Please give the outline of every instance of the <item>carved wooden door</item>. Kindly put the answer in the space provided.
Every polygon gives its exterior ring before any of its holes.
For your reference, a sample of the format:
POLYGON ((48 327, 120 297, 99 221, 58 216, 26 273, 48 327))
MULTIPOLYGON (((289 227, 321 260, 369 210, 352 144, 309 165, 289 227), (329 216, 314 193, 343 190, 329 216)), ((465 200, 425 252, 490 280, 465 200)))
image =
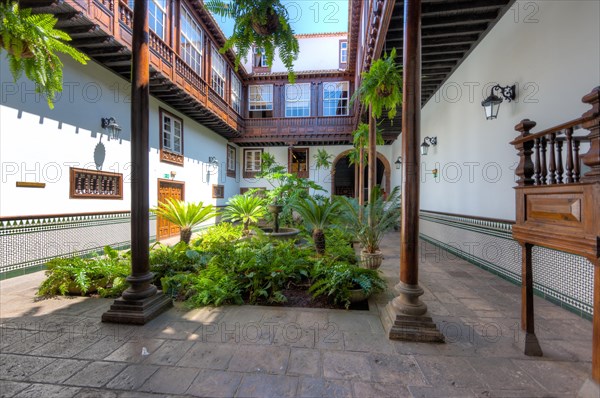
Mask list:
MULTIPOLYGON (((169 198, 172 198, 180 200, 184 200, 184 183, 180 182, 165 180, 159 180, 158 185, 158 203, 162 202, 169 198)), ((179 234, 180 229, 174 224, 161 217, 157 217, 157 240, 165 239, 179 234)))

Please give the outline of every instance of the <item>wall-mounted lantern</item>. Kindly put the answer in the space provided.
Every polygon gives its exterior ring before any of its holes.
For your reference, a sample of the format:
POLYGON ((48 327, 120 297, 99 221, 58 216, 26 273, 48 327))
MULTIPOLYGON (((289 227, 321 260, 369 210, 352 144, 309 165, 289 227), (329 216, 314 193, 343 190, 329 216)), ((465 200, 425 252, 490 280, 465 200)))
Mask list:
POLYGON ((402 160, 401 156, 398 156, 397 160, 394 162, 396 169, 401 169, 402 161, 402 160))
POLYGON ((421 155, 425 156, 426 155, 428 154, 429 147, 432 146, 436 146, 437 144, 437 137, 425 137, 423 142, 420 147, 421 149, 421 155))
POLYGON ((480 104, 484 107, 487 120, 491 120, 496 119, 499 109, 500 104, 504 101, 502 98, 494 94, 495 91, 499 92, 502 97, 509 102, 515 99, 516 95, 516 85, 509 86, 503 87, 499 85, 496 85, 491 88, 490 96, 489 96, 480 104))
POLYGON ((101 118, 101 125, 103 129, 107 130, 108 134, 109 134, 109 138, 114 139, 118 139, 121 131, 122 131, 122 129, 117 123, 114 117, 109 117, 107 118, 101 118))

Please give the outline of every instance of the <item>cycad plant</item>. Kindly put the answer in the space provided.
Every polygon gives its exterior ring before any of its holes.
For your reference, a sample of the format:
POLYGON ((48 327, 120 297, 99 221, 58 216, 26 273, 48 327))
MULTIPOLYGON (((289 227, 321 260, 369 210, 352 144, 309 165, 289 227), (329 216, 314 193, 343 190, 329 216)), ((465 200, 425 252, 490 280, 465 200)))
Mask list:
POLYGON ((316 250, 318 255, 324 255, 326 248, 326 241, 324 231, 334 220, 339 206, 339 202, 333 202, 328 199, 322 200, 317 200, 311 196, 295 201, 293 205, 294 210, 299 213, 303 220, 312 231, 312 236, 316 250))
POLYGON ((229 220, 233 222, 241 221, 243 224, 243 233, 245 237, 249 234, 249 227, 250 223, 257 223, 259 219, 265 218, 267 212, 266 208, 267 204, 267 199, 255 194, 246 194, 244 195, 237 195, 230 198, 225 209, 223 214, 225 220, 229 220))
POLYGON ((207 0, 205 4, 208 10, 218 16, 234 19, 234 28, 231 36, 220 50, 221 54, 232 48, 236 49, 235 69, 237 69, 242 58, 246 58, 250 50, 254 46, 265 51, 268 66, 271 67, 276 47, 279 51, 279 56, 288 71, 288 79, 292 84, 295 80, 295 75, 293 71, 293 63, 297 58, 299 50, 299 45, 289 22, 289 16, 287 10, 279 0, 207 0))
POLYGON ((63 64, 56 53, 63 53, 68 55, 78 62, 85 64, 89 59, 86 55, 67 44, 71 39, 67 33, 54 28, 59 19, 49 14, 31 14, 31 9, 20 9, 17 1, 0 1, 0 46, 6 50, 9 63, 9 67, 14 79, 17 80, 24 72, 27 78, 36 83, 36 92, 43 94, 47 98, 48 105, 52 110, 55 94, 63 90, 63 64))
POLYGON ((153 213, 171 222, 181 228, 180 233, 180 241, 189 244, 192 233, 192 228, 216 216, 216 210, 213 204, 204 205, 201 201, 196 203, 183 201, 171 198, 165 201, 160 203, 158 207, 151 209, 153 213))

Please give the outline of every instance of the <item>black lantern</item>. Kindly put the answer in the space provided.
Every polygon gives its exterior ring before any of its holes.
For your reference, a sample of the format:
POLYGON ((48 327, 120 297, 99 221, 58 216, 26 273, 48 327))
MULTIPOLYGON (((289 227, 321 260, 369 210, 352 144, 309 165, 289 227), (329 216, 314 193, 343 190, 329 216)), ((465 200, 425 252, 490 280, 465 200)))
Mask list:
POLYGON ((401 156, 398 156, 397 160, 394 162, 396 169, 400 169, 402 164, 402 160, 401 156))
POLYGON ((436 146, 437 144, 437 137, 425 137, 423 142, 420 147, 421 149, 421 155, 425 156, 426 154, 427 156, 429 148, 432 144, 432 146, 436 146))
POLYGON ((503 98, 509 102, 515 99, 516 89, 516 85, 503 87, 499 85, 494 85, 491 89, 490 95, 481 103, 485 110, 487 120, 496 119, 499 109, 500 104, 503 102, 503 99, 498 96, 494 94, 494 91, 499 91, 503 98))
POLYGON ((109 137, 113 139, 118 139, 122 128, 118 125, 116 121, 113 117, 108 117, 110 118, 102 118, 101 120, 101 124, 102 128, 107 130, 109 134, 109 137))

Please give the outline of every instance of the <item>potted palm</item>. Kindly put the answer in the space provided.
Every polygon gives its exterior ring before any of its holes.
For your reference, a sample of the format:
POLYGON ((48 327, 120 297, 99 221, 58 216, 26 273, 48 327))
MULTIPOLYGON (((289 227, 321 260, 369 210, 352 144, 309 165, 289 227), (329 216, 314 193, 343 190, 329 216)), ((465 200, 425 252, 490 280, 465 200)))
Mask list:
POLYGON ((309 196, 309 197, 295 201, 292 206, 295 211, 301 216, 303 220, 312 231, 312 236, 317 254, 321 256, 325 254, 326 244, 324 229, 331 225, 334 219, 337 214, 337 210, 340 204, 326 199, 319 201, 314 198, 309 196))
POLYGON ((229 220, 233 222, 239 221, 243 223, 243 235, 248 236, 250 232, 249 227, 250 223, 256 223, 266 215, 266 199, 260 196, 253 194, 247 194, 243 195, 237 195, 229 199, 226 207, 223 213, 225 220, 229 220))
POLYGON ((56 53, 64 53, 84 65, 89 59, 86 55, 67 44, 71 39, 67 33, 54 28, 59 19, 49 14, 31 14, 31 9, 20 9, 17 1, 0 1, 0 48, 6 49, 9 66, 12 76, 16 81, 24 72, 28 79, 36 83, 36 92, 43 94, 46 98, 49 108, 53 109, 53 101, 57 93, 62 91, 63 76, 62 72, 63 64, 56 53))
POLYGON ((218 16, 234 19, 233 33, 220 50, 221 54, 232 48, 236 49, 235 67, 236 71, 242 58, 246 58, 253 45, 265 51, 268 66, 271 67, 276 47, 279 52, 279 56, 288 71, 288 79, 292 84, 295 80, 295 75, 292 69, 294 60, 298 58, 299 46, 298 42, 290 25, 288 12, 280 0, 207 0, 206 8, 218 16))
POLYGON ((196 203, 183 201, 171 198, 161 203, 156 208, 150 209, 154 214, 167 220, 180 227, 180 241, 189 244, 192 234, 192 228, 216 216, 216 210, 213 204, 204 205, 201 201, 196 203))
POLYGON ((356 231, 356 236, 362 247, 361 254, 361 263, 365 268, 376 269, 380 267, 383 259, 383 256, 379 246, 386 232, 393 228, 397 222, 400 212, 400 198, 399 187, 395 187, 390 193, 387 199, 384 199, 380 187, 375 187, 368 202, 364 207, 359 205, 356 200, 344 197, 338 197, 344 209, 344 218, 350 228, 356 231), (361 216, 361 208, 364 215, 361 216))

